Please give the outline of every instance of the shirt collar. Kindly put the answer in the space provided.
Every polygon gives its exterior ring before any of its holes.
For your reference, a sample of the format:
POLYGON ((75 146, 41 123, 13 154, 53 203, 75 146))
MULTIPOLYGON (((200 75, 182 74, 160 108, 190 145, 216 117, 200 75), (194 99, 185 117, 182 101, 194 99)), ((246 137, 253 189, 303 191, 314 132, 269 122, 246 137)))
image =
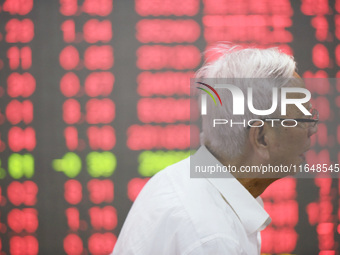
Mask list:
MULTIPOLYGON (((239 218, 242 224, 246 230, 247 234, 251 234, 256 231, 260 231, 267 227, 271 221, 271 219, 268 214, 264 209, 262 200, 259 196, 255 199, 241 183, 229 173, 226 173, 226 178, 206 178, 220 193, 224 199, 231 207, 239 218)), ((217 164, 223 166, 208 150, 205 146, 201 146, 197 152, 192 156, 193 163, 203 166, 215 165, 217 164)))

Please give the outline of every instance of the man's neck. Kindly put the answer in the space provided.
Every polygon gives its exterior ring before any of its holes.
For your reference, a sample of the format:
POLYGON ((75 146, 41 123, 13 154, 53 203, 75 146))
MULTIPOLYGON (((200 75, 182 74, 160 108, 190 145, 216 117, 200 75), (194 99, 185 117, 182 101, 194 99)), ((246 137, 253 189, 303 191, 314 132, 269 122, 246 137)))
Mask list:
MULTIPOLYGON (((237 174, 233 174, 236 179, 243 185, 254 198, 256 198, 263 193, 268 186, 272 183, 278 179, 269 178, 271 179, 263 178, 255 178, 255 176, 252 178, 241 177, 236 175, 237 174)), ((242 157, 242 156, 232 159, 234 160, 228 159, 223 159, 214 154, 207 144, 205 146, 210 152, 212 154, 225 166, 229 165, 236 166, 236 169, 240 169, 242 164, 243 165, 254 165, 254 163, 251 157, 242 157)))
POLYGON ((278 179, 269 179, 259 178, 255 179, 243 178, 237 178, 237 179, 248 191, 254 198, 256 198, 262 194, 268 186, 276 180, 278 179))

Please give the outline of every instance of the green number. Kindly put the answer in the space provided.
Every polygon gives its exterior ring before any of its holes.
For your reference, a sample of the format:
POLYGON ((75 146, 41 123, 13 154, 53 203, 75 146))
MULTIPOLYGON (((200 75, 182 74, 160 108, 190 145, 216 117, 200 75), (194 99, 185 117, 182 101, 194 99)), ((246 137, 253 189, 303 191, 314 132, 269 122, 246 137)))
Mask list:
POLYGON ((53 160, 52 165, 53 168, 57 171, 64 172, 64 174, 70 178, 74 178, 75 177, 79 174, 81 170, 82 164, 80 157, 76 154, 72 152, 69 152, 64 155, 62 159, 57 159, 53 160))
POLYGON ((27 153, 28 154, 21 155, 17 153, 14 153, 9 156, 8 161, 8 171, 10 176, 15 179, 19 179, 23 177, 30 178, 34 175, 34 159, 32 155, 27 153))
POLYGON ((111 176, 114 172, 116 168, 117 162, 115 155, 112 153, 107 151, 105 152, 90 152, 87 156, 86 160, 87 164, 87 168, 88 172, 91 176, 96 178, 101 176, 106 177, 107 177, 111 176))
POLYGON ((138 172, 139 170, 140 175, 147 177, 153 176, 155 174, 166 167, 184 159, 190 156, 190 151, 158 151, 154 152, 150 151, 143 151, 139 156, 139 167, 138 172))

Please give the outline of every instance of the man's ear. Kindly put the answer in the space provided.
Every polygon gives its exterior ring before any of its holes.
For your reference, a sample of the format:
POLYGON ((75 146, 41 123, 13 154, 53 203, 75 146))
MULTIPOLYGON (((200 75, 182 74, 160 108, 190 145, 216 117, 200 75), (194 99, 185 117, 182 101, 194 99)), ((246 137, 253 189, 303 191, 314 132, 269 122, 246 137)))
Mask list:
POLYGON ((248 136, 250 144, 256 156, 260 157, 264 160, 269 160, 270 157, 268 140, 269 134, 269 128, 266 124, 266 122, 263 126, 251 127, 249 128, 249 132, 248 136))

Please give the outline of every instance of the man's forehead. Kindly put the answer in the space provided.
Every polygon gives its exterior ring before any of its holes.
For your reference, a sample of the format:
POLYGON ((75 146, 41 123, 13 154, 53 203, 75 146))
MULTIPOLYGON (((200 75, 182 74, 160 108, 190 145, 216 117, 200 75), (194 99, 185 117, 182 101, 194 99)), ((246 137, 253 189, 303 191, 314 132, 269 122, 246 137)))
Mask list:
MULTIPOLYGON (((289 85, 292 87, 294 87, 305 88, 305 84, 303 80, 299 75, 298 73, 294 72, 291 84, 289 85)), ((287 105, 287 112, 289 112, 293 114, 297 114, 303 116, 304 116, 300 109, 297 108, 296 105, 287 105)), ((302 93, 288 93, 287 96, 287 98, 291 98, 292 99, 296 98, 297 99, 301 98, 305 98, 306 95, 302 93)), ((309 110, 313 107, 312 106, 310 101, 307 102, 302 105, 308 110, 309 110)))
MULTIPOLYGON (((306 88, 305 84, 302 78, 301 78, 295 71, 293 76, 294 76, 291 80, 289 84, 289 87, 306 88)), ((304 98, 305 96, 305 94, 303 93, 287 93, 287 98, 292 98, 290 99, 299 98, 304 98)))
POLYGON ((298 87, 305 88, 305 84, 302 78, 295 72, 294 72, 291 84, 292 87, 298 87))

